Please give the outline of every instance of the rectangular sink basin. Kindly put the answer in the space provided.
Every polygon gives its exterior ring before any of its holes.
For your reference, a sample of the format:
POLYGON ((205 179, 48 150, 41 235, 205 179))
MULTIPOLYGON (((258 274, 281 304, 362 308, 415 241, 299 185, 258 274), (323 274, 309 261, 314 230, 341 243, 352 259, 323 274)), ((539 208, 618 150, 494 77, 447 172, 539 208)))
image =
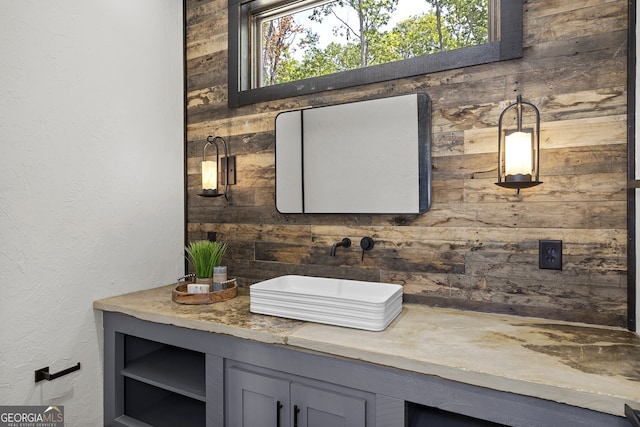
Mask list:
POLYGON ((256 313, 367 330, 378 331, 384 330, 402 311, 402 285, 316 277, 287 275, 254 284, 250 288, 250 311, 256 313))

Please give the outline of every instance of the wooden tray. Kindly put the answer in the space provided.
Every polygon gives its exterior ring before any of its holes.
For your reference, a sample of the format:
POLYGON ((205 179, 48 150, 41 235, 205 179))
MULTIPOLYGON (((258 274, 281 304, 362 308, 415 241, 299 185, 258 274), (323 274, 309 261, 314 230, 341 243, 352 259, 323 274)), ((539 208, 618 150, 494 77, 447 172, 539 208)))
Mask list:
POLYGON ((237 281, 233 279, 226 282, 229 287, 220 291, 216 291, 207 293, 192 294, 187 292, 187 285, 190 283, 181 283, 174 288, 172 292, 172 300, 177 303, 194 305, 199 304, 209 304, 229 300, 236 297, 238 292, 237 281))

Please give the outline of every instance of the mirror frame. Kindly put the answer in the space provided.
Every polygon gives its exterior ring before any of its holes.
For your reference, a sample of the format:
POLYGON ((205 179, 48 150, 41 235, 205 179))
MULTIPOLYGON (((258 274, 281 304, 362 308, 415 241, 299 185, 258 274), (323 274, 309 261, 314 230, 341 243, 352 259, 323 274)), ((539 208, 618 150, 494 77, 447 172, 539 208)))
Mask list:
POLYGON ((275 207, 280 214, 379 214, 418 215, 427 212, 431 206, 432 154, 432 113, 430 97, 425 93, 409 94, 282 112, 275 118, 275 188, 275 207))

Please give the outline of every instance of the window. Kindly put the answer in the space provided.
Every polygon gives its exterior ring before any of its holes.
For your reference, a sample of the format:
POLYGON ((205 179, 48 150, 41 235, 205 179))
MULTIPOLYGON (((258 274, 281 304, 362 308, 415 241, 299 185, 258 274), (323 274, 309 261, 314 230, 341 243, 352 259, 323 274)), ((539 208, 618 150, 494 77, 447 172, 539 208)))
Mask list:
POLYGON ((464 1, 438 0, 382 0, 362 2, 358 0, 229 0, 229 106, 236 106, 354 86, 520 57, 522 53, 522 2, 510 0, 486 0, 464 1), (410 13, 405 12, 407 6, 401 7, 402 2, 409 2, 410 13), (357 9, 362 3, 369 7, 357 9))

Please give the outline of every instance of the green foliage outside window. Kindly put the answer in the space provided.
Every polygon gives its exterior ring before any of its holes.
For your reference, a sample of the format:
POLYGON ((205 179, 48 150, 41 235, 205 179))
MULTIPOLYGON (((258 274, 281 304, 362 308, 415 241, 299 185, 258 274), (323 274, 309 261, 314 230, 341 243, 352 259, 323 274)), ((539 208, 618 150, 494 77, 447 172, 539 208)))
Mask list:
POLYGON ((397 23, 390 29, 385 29, 400 0, 338 0, 304 11, 262 21, 261 71, 260 86, 267 86, 421 56, 486 43, 488 39, 488 0, 413 0, 428 6, 425 12, 414 15, 397 23), (341 42, 333 41, 321 48, 319 35, 295 20, 304 12, 306 19, 322 24, 331 14, 340 24, 332 28, 333 36, 341 42), (358 18, 356 23, 349 22, 342 15, 346 9, 358 18), (293 55, 303 51, 302 55, 293 55))

